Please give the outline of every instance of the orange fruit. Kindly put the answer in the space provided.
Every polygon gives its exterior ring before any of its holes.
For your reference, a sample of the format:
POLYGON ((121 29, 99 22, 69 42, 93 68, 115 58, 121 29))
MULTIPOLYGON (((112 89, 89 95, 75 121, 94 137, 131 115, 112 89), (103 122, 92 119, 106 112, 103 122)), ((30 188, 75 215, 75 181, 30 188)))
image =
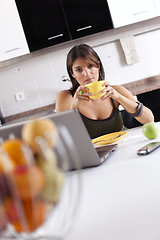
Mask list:
POLYGON ((23 214, 24 217, 23 221, 19 220, 20 221, 14 222, 12 223, 15 228, 17 231, 18 232, 32 232, 42 225, 45 219, 46 219, 46 215, 47 211, 46 205, 44 202, 37 200, 32 200, 34 201, 28 200, 30 201, 26 201, 22 202, 23 214))
POLYGON ((3 213, 5 216, 6 218, 7 216, 8 221, 12 223, 13 222, 18 221, 19 217, 18 218, 18 213, 16 209, 15 203, 11 197, 8 197, 3 200, 5 201, 2 201, 2 205, 1 206, 3 209, 3 213))
POLYGON ((36 199, 24 201, 22 201, 18 203, 14 201, 10 198, 7 198, 3 203, 3 209, 5 210, 5 214, 7 217, 9 222, 14 226, 18 233, 19 232, 31 232, 35 230, 40 226, 42 225, 46 217, 47 213, 47 205, 43 202, 36 199))
POLYGON ((18 194, 18 196, 21 200, 30 199, 31 199, 39 194, 44 187, 45 185, 45 180, 43 171, 37 166, 31 165, 32 166, 22 165, 17 167, 16 167, 12 174, 8 175, 8 179, 10 180, 10 183, 15 194, 18 194))
POLYGON ((36 138, 37 137, 39 136, 44 138, 47 142, 48 144, 51 148, 55 145, 56 137, 56 127, 54 123, 51 119, 47 119, 47 118, 45 119, 39 119, 31 121, 25 124, 22 128, 22 139, 29 144, 34 152, 37 151, 37 147, 36 138))
POLYGON ((12 171, 14 170, 12 169, 14 169, 16 165, 12 159, 11 161, 11 159, 8 155, 6 151, 4 149, 0 148, 0 173, 5 174, 3 173, 8 173, 12 171))
POLYGON ((21 140, 17 138, 13 139, 8 139, 3 142, 1 146, 3 150, 4 149, 7 152, 10 159, 14 164, 18 165, 22 165, 27 164, 32 162, 32 160, 30 156, 30 154, 26 154, 29 149, 28 150, 28 145, 21 140), (25 153, 24 151, 25 149, 25 153))

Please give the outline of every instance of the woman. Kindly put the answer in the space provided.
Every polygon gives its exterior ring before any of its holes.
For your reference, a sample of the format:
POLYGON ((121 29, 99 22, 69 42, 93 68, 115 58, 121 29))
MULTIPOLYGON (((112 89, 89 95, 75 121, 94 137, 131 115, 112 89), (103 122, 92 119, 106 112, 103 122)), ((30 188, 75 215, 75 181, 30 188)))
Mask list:
POLYGON ((109 133, 123 130, 123 122, 121 114, 118 109, 120 104, 121 106, 141 123, 144 124, 155 120, 151 111, 141 103, 137 102, 133 95, 125 88, 119 85, 109 85, 109 81, 104 83, 105 88, 99 93, 106 93, 100 98, 96 99, 92 99, 88 98, 94 94, 87 92, 88 88, 84 86, 87 84, 105 79, 105 76, 103 66, 99 57, 93 48, 85 44, 80 44, 82 45, 74 46, 69 52, 67 58, 67 69, 69 76, 71 80, 72 86, 69 90, 64 90, 60 92, 57 96, 56 103, 56 112, 64 111, 70 109, 77 108, 79 111, 90 135, 92 139, 99 136, 109 133))

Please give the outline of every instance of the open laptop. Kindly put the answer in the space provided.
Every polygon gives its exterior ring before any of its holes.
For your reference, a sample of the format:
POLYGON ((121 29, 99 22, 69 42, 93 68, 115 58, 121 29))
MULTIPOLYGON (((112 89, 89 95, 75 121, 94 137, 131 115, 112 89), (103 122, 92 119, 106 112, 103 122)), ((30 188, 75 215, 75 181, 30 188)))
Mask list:
MULTIPOLYGON (((75 110, 70 110, 61 112, 55 114, 55 113, 45 116, 48 118, 52 119, 56 125, 61 131, 60 132, 61 135, 64 140, 65 147, 67 150, 67 155, 69 156, 68 160, 74 157, 73 155, 75 154, 75 159, 78 152, 79 164, 79 168, 84 168, 96 166, 100 165, 103 162, 114 152, 118 145, 117 144, 107 145, 102 147, 94 148, 91 139, 85 126, 78 110, 74 109, 75 110), (76 151, 74 153, 74 147, 76 151), (72 156, 69 155, 72 153, 72 156)), ((14 124, 10 126, 0 128, 0 136, 4 139, 8 138, 9 135, 13 133, 16 137, 21 137, 21 130, 24 123, 25 122, 22 123, 14 124)), ((69 170, 72 170, 77 168, 76 164, 72 162, 69 162, 69 170)))

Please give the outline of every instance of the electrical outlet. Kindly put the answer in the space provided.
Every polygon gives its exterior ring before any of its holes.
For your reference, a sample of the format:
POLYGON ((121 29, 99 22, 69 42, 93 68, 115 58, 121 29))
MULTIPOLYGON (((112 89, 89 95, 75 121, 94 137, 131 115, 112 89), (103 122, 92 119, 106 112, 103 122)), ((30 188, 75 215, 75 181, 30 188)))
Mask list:
POLYGON ((20 101, 25 100, 25 97, 24 92, 17 92, 19 93, 15 93, 15 97, 16 101, 20 101))
POLYGON ((21 70, 17 67, 14 67, 13 70, 13 72, 17 73, 17 72, 21 70))

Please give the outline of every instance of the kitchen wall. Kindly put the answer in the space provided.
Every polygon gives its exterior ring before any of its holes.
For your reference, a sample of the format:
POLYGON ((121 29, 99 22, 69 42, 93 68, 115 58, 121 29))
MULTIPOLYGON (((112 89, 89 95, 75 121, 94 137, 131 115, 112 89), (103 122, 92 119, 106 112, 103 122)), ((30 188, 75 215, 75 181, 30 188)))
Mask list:
POLYGON ((134 81, 159 74, 160 72, 160 17, 152 19, 120 28, 111 30, 101 33, 83 38, 59 45, 55 46, 32 53, 25 56, 0 63, 0 107, 4 117, 9 116, 54 103, 58 92, 71 86, 69 81, 64 82, 61 80, 62 76, 67 76, 65 62, 67 54, 70 48, 76 44, 82 43, 86 43, 92 46, 97 51, 103 62, 106 74, 106 80, 113 84, 122 84, 134 81), (133 64, 129 65, 126 62, 122 48, 119 39, 123 37, 131 36, 133 34, 139 61, 133 64), (17 102, 15 98, 15 94, 20 92, 24 92, 25 99, 17 102))

